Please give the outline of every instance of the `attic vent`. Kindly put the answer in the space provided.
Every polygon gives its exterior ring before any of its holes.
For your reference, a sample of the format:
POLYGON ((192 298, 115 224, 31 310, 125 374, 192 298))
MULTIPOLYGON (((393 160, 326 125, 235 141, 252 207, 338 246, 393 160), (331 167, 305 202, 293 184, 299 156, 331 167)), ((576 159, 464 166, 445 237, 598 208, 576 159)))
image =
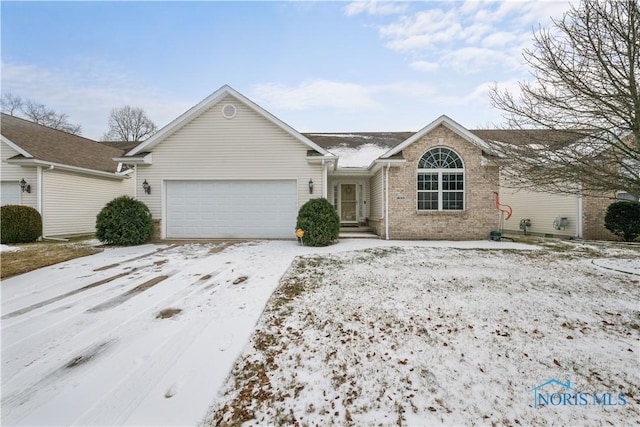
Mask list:
POLYGON ((225 118, 230 119, 234 118, 236 116, 237 110, 235 106, 231 104, 227 104, 223 106, 222 110, 222 114, 225 118))

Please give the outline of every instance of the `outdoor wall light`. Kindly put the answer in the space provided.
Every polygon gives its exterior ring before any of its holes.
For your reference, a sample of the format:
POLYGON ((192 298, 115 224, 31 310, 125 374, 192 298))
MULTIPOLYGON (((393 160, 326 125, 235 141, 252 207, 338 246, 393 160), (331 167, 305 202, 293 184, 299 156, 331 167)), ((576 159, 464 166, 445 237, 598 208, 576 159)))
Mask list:
POLYGON ((22 178, 20 182, 19 182, 21 190, 24 194, 24 192, 30 193, 31 191, 31 186, 26 182, 24 178, 22 178))
POLYGON ((309 191, 310 194, 313 194, 313 188, 314 184, 311 178, 308 183, 309 191))
POLYGON ((151 187, 149 183, 148 183, 146 179, 145 179, 142 185, 143 188, 146 194, 150 194, 151 192, 151 187))

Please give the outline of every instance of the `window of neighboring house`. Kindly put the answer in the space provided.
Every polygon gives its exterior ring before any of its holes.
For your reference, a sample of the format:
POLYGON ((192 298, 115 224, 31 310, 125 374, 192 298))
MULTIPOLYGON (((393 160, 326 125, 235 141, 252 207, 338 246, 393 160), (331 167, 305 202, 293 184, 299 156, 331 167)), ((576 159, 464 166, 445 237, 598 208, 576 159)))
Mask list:
POLYGON ((631 201, 638 202, 639 200, 639 198, 638 197, 624 191, 619 191, 617 194, 617 199, 620 200, 631 201))
POLYGON ((417 181, 417 210, 422 211, 464 211, 464 166, 459 155, 449 148, 439 147, 427 151, 418 162, 417 181))

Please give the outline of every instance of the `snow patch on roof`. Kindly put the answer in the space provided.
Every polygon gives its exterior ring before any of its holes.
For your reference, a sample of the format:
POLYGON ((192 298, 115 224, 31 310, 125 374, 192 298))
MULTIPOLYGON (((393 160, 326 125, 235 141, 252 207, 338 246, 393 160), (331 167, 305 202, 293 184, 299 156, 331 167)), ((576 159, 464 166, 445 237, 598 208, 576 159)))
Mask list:
POLYGON ((372 139, 372 136, 365 135, 351 134, 337 134, 331 133, 327 134, 319 133, 312 133, 314 134, 309 134, 307 135, 314 136, 325 136, 332 137, 351 138, 372 139))
POLYGON ((375 160, 388 151, 390 147, 368 143, 355 147, 349 147, 343 144, 338 146, 328 148, 328 151, 339 157, 338 163, 338 167, 342 168, 357 167, 367 167, 375 160))

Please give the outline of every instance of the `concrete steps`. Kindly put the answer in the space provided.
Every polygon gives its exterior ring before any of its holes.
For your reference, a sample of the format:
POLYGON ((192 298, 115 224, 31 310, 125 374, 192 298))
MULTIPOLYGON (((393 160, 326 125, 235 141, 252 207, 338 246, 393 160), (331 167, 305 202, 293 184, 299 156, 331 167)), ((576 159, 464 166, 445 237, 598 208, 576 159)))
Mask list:
POLYGON ((374 233, 370 227, 362 226, 341 226, 340 231, 339 238, 362 238, 379 239, 380 237, 374 233))

